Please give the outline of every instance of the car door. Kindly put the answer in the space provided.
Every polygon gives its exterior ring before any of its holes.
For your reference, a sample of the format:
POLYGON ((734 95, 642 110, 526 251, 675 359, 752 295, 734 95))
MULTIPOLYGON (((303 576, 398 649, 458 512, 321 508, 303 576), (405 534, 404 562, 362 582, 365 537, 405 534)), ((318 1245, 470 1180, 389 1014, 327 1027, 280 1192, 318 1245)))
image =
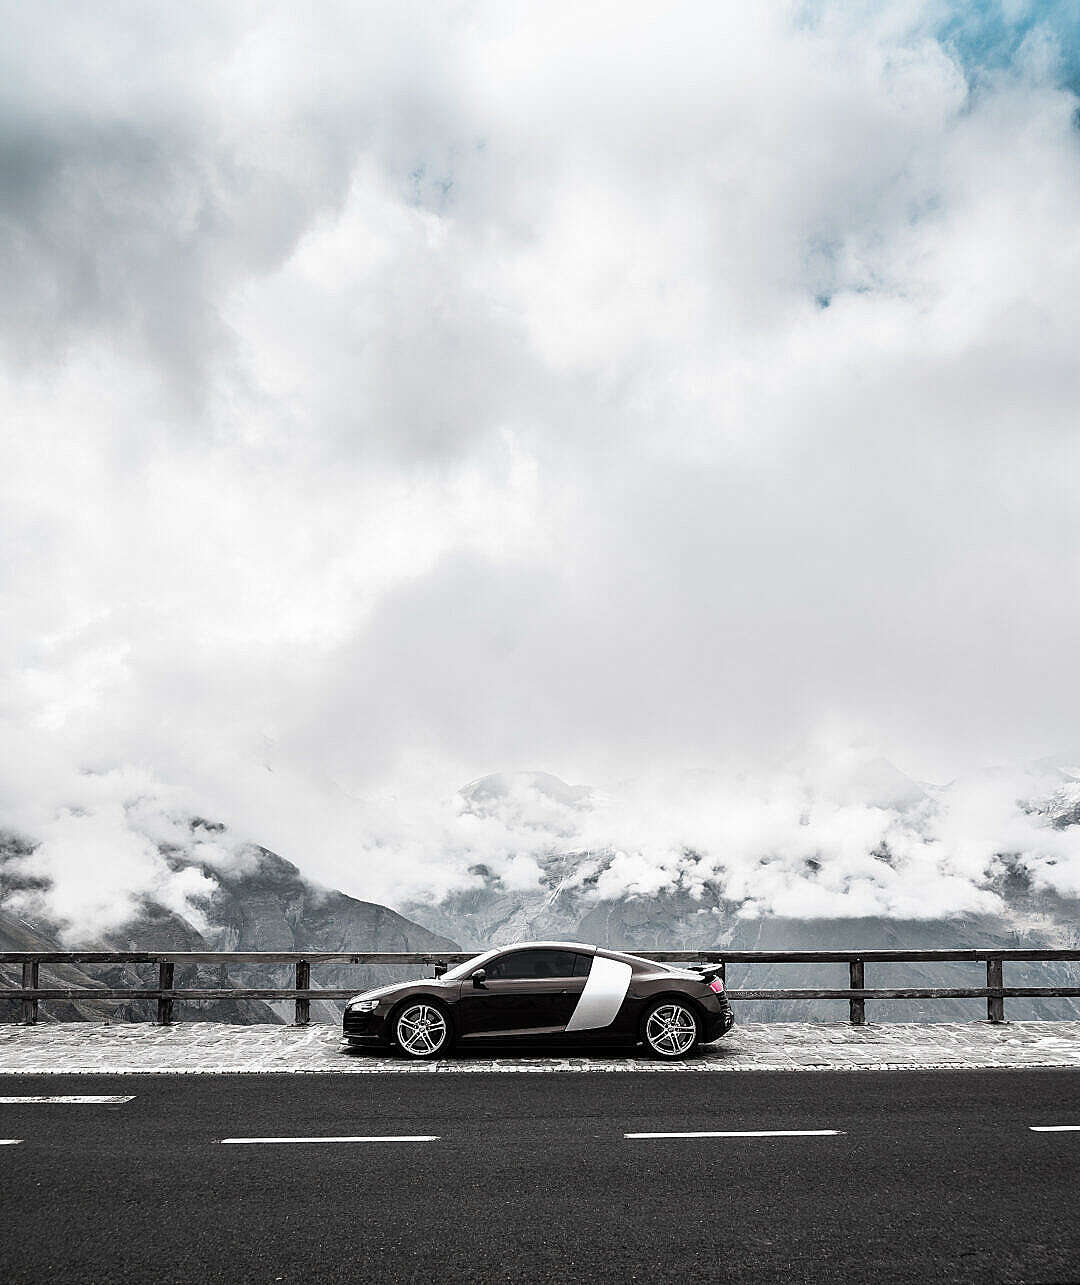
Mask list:
POLYGON ((486 976, 480 986, 463 980, 458 1007, 461 1037, 518 1036, 553 1034, 563 1030, 584 988, 590 958, 585 954, 561 948, 527 948, 505 952, 484 964, 486 976))

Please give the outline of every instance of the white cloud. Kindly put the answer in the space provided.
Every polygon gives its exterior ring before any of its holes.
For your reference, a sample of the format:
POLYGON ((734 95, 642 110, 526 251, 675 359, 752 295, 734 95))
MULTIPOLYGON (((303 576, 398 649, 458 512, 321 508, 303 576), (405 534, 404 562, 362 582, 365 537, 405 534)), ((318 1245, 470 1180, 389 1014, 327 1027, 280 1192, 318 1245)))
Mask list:
MULTIPOLYGON (((487 771, 542 763, 572 779, 609 781, 702 764, 756 773, 832 728, 851 729, 918 775, 943 780, 988 761, 1028 759, 1071 742, 1075 710, 1077 507, 1080 158, 1073 38, 1060 5, 1024 12, 894 0, 876 5, 633 5, 322 6, 318 11, 189 5, 153 19, 7 4, 0 169, 1 289, 13 306, 0 333, 0 502, 6 515, 0 679, 13 744, 46 744, 62 771, 5 767, 13 810, 56 824, 80 770, 144 770, 351 892, 457 886, 455 822, 397 816, 487 771)), ((718 817, 715 800, 674 826, 637 811, 615 825, 630 881, 673 877, 687 834, 747 852, 772 835, 780 854, 774 900, 802 890, 787 796, 718 817)), ((858 873, 857 853, 898 824, 856 805, 815 813, 809 828, 849 882, 814 881, 815 897, 907 905, 878 867, 858 873)), ((1016 821, 1008 802, 953 816, 927 852, 942 856, 940 901, 958 904, 1016 821)))
POLYGON ((308 876, 362 898, 388 903, 431 902, 497 877, 510 894, 539 892, 556 856, 561 886, 592 902, 687 893, 707 908, 724 904, 740 916, 936 918, 1007 910, 998 886, 1007 864, 1026 871, 1036 887, 1070 898, 1080 894, 1080 829, 1054 829, 1051 817, 1080 800, 1080 785, 1051 770, 995 770, 939 788, 917 786, 855 748, 767 774, 681 773, 625 782, 608 792, 572 787, 542 773, 488 777, 442 800, 419 786, 390 795, 349 796, 333 784, 267 765, 215 788, 209 772, 201 804, 210 800, 231 829, 218 833, 192 828, 194 792, 169 787, 144 770, 68 773, 62 763, 33 755, 25 771, 39 795, 68 800, 54 815, 43 805, 27 810, 14 794, 1 801, 7 821, 39 845, 31 856, 8 861, 7 873, 32 875, 48 884, 14 896, 10 905, 58 921, 71 941, 84 941, 123 927, 147 900, 165 906, 205 929, 204 903, 222 877, 255 869, 254 838, 302 864, 308 876), (177 869, 165 851, 201 868, 177 869))

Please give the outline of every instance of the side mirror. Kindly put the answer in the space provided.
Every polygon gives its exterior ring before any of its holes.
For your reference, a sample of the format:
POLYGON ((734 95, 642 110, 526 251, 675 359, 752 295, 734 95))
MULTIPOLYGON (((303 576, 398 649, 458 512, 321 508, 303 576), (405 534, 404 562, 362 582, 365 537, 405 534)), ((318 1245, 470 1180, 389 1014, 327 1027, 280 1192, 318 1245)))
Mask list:
POLYGON ((486 978, 486 971, 482 968, 478 968, 472 972, 470 976, 474 986, 479 987, 483 985, 486 978))

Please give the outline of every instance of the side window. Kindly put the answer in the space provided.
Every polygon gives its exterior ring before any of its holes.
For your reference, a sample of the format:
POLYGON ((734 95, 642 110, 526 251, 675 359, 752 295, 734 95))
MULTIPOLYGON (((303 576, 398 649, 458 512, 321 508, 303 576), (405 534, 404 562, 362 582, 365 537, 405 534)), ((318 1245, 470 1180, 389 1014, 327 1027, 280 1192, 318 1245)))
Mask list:
POLYGON ((509 953, 489 962, 485 970, 489 980, 566 978, 575 976, 575 964, 578 957, 575 952, 556 950, 522 950, 509 953))
POLYGON ((579 977, 588 976, 592 965, 592 956, 580 955, 575 955, 574 976, 579 977))

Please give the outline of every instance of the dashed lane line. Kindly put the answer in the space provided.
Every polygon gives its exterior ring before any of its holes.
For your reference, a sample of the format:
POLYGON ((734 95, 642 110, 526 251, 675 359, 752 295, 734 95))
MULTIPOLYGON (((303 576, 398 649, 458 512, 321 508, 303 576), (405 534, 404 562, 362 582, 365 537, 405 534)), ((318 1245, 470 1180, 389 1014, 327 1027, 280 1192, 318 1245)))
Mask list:
POLYGON ((1067 1125, 1029 1126, 1030 1131, 1043 1132, 1059 1132, 1080 1131, 1080 1124, 1069 1124, 1067 1125))
POLYGON ((431 1142, 440 1140, 438 1135, 378 1135, 374 1136, 342 1136, 338 1137, 324 1136, 298 1137, 250 1137, 224 1138, 219 1141, 224 1145, 271 1144, 316 1144, 337 1143, 341 1144, 360 1143, 400 1143, 431 1142))
POLYGON ((0 1139, 0 1146, 5 1146, 18 1145, 22 1143, 23 1139, 0 1139))
POLYGON ((813 1136, 837 1136, 845 1131, 829 1129, 816 1130, 701 1131, 673 1132, 655 1132, 627 1133, 623 1135, 625 1139, 634 1140, 669 1139, 718 1138, 806 1137, 813 1136))
POLYGON ((136 1095, 55 1095, 51 1096, 35 1095, 25 1095, 21 1096, 0 1096, 0 1105, 45 1104, 122 1104, 132 1101, 136 1095))

